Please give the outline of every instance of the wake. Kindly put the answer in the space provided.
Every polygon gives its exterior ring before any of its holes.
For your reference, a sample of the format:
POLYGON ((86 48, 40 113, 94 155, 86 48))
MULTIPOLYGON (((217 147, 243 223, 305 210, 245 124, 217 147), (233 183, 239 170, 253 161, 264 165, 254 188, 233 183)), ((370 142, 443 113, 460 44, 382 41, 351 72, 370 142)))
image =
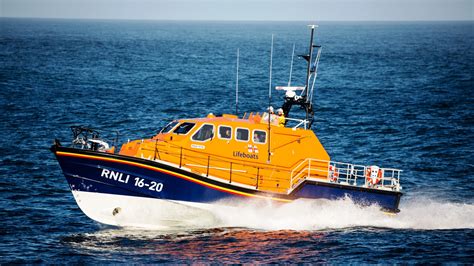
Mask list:
POLYGON ((362 207, 353 203, 350 199, 343 199, 335 201, 323 200, 300 200, 287 204, 275 206, 269 204, 242 202, 235 204, 231 207, 213 206, 210 210, 216 218, 214 224, 209 224, 210 227, 241 227, 266 230, 314 230, 335 229, 355 227, 373 227, 403 229, 423 229, 427 230, 440 229, 474 229, 474 204, 443 202, 423 198, 419 199, 414 198, 400 205, 401 212, 396 215, 388 215, 380 211, 378 206, 362 207))

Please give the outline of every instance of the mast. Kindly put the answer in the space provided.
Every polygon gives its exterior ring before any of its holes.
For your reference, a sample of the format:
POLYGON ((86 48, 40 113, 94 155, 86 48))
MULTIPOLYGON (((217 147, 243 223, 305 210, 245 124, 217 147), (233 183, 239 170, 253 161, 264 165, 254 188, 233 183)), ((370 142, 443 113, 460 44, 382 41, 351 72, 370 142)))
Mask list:
POLYGON ((304 97, 306 98, 306 102, 308 102, 308 98, 309 84, 311 73, 311 66, 313 50, 313 40, 315 27, 318 27, 315 25, 309 25, 309 26, 311 29, 311 33, 309 49, 308 57, 307 74, 306 80, 304 97))
POLYGON ((305 86, 303 87, 294 87, 290 86, 291 82, 291 73, 290 75, 290 79, 288 87, 277 87, 277 89, 284 90, 286 91, 285 97, 285 101, 282 107, 285 117, 288 117, 290 112, 293 105, 297 105, 305 110, 305 119, 308 126, 307 128, 311 128, 314 118, 314 112, 312 102, 314 87, 317 74, 317 67, 319 62, 321 50, 321 46, 313 43, 314 40, 315 30, 318 26, 316 25, 308 25, 311 29, 308 54, 299 56, 306 60, 307 64, 305 86), (313 57, 314 49, 315 48, 319 49, 316 58, 313 57), (302 90, 301 95, 296 95, 295 90, 302 90))

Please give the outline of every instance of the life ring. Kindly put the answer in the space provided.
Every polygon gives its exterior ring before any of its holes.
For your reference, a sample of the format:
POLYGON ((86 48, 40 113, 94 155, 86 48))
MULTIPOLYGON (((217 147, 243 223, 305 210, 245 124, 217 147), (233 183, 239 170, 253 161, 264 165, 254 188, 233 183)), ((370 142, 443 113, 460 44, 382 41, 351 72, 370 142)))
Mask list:
POLYGON ((332 182, 337 182, 339 175, 339 170, 333 165, 329 165, 328 172, 329 176, 329 180, 332 182))
POLYGON ((371 166, 366 169, 366 173, 365 175, 367 183, 373 186, 377 184, 382 180, 383 176, 383 170, 377 166, 371 166))

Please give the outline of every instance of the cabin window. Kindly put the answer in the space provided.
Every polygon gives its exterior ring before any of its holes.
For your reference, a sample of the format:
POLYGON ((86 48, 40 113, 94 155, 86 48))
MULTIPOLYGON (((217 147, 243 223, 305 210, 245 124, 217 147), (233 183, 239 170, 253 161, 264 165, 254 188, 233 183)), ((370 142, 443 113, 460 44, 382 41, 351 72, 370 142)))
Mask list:
POLYGON ((255 143, 262 144, 266 143, 266 132, 261 130, 254 130, 253 133, 253 142, 255 143))
POLYGON ((248 141, 249 139, 249 130, 244 128, 237 128, 236 131, 236 140, 241 141, 248 141))
POLYGON ((206 141, 213 138, 214 134, 214 126, 209 124, 205 124, 192 136, 192 140, 197 141, 206 141))
POLYGON ((218 133, 219 131, 219 135, 218 135, 220 139, 224 139, 229 140, 232 138, 232 128, 228 126, 219 126, 218 133))
POLYGON ((195 123, 185 122, 181 124, 173 131, 173 133, 178 134, 186 134, 194 127, 195 123))
POLYGON ((161 130, 159 133, 167 133, 173 129, 178 123, 178 121, 173 121, 171 122, 163 128, 161 130))

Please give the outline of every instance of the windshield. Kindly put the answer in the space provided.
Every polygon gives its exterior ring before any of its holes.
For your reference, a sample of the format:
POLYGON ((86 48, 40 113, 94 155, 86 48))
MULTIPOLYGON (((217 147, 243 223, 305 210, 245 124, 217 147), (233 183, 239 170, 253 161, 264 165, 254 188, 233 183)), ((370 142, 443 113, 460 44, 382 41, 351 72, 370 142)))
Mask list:
POLYGON ((192 140, 199 141, 205 141, 209 139, 212 139, 214 134, 214 126, 209 124, 205 124, 192 136, 192 140))
POLYGON ((185 123, 180 124, 173 132, 173 133, 180 134, 186 134, 194 127, 195 123, 183 122, 185 123))
POLYGON ((173 129, 178 123, 178 121, 173 121, 171 122, 159 131, 159 133, 167 133, 173 129))

